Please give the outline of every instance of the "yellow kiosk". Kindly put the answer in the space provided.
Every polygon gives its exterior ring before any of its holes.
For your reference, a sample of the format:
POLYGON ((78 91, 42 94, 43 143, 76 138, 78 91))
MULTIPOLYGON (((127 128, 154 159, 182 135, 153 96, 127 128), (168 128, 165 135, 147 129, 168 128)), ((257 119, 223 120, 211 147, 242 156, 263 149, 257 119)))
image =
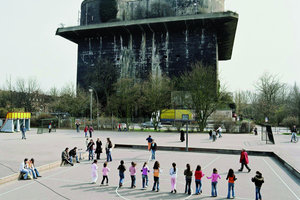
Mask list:
POLYGON ((22 125, 27 129, 25 130, 30 130, 30 123, 31 113, 29 112, 8 112, 5 119, 4 123, 0 124, 0 132, 11 132, 11 133, 15 132, 19 132, 22 125))

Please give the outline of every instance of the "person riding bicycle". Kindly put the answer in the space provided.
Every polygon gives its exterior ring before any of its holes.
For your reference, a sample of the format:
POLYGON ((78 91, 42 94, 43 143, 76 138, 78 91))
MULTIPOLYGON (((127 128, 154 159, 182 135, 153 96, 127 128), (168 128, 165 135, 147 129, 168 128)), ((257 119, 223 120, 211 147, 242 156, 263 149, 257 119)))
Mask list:
POLYGON ((296 141, 297 129, 295 124, 291 129, 292 134, 291 141, 292 143, 293 140, 296 141))

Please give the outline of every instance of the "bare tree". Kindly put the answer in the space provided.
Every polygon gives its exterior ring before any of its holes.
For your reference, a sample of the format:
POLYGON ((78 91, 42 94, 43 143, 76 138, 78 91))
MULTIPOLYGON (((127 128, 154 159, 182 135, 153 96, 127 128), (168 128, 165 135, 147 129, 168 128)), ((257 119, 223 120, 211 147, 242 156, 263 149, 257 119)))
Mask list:
POLYGON ((156 131, 158 126, 158 122, 157 118, 159 114, 160 111, 169 107, 171 103, 171 83, 169 78, 161 76, 160 77, 158 76, 150 75, 148 80, 144 82, 142 91, 143 93, 142 98, 143 96, 143 105, 146 109, 149 114, 150 114, 153 121, 154 128, 156 131))
POLYGON ((280 82, 278 76, 270 74, 271 73, 264 73, 258 80, 255 86, 257 90, 258 100, 257 105, 257 109, 260 114, 260 120, 262 120, 266 117, 267 117, 272 120, 275 121, 274 116, 275 118, 275 111, 279 109, 280 104, 279 100, 285 93, 285 89, 286 85, 280 82))
POLYGON ((198 62, 192 66, 192 71, 184 73, 181 77, 182 89, 189 92, 189 95, 185 95, 187 96, 186 106, 195 110, 196 117, 200 130, 203 131, 207 124, 207 120, 210 115, 214 112, 221 103, 222 97, 225 93, 221 91, 217 77, 216 71, 210 66, 205 66, 198 62))

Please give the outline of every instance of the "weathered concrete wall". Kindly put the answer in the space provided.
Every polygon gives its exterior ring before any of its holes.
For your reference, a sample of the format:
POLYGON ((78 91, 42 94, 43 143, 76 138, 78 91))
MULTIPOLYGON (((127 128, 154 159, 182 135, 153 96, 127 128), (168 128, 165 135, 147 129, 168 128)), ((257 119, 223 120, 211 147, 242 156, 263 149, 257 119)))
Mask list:
POLYGON ((78 67, 77 78, 78 84, 84 87, 88 86, 88 81, 84 75, 92 69, 98 58, 104 59, 108 59, 117 66, 119 77, 130 77, 136 79, 142 80, 148 77, 150 73, 159 75, 163 74, 172 77, 177 76, 189 68, 191 64, 197 61, 201 61, 205 64, 212 66, 216 70, 218 61, 217 48, 217 38, 214 32, 204 28, 194 27, 193 28, 174 31, 162 31, 158 32, 142 31, 126 34, 110 33, 93 37, 85 38, 78 44, 78 67))
POLYGON ((133 1, 125 0, 119 0, 118 7, 119 10, 118 15, 118 19, 123 20, 130 20, 157 17, 173 16, 190 15, 196 14, 216 12, 220 12, 224 11, 224 0, 188 0, 190 1, 182 0, 137 0, 133 1))
MULTIPOLYGON (((123 21, 140 19, 158 17, 160 17, 190 15, 205 13, 220 12, 224 11, 224 0, 166 0, 118 0, 118 12, 116 20, 123 21)), ((82 2, 81 9, 81 14, 80 25, 94 24, 101 23, 100 12, 100 2, 103 0, 86 0, 82 2)))

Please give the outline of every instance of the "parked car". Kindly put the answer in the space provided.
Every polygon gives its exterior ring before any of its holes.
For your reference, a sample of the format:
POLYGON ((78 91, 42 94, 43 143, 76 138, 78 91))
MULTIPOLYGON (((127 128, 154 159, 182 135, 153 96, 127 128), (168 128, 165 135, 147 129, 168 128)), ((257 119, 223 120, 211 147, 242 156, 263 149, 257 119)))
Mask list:
MULTIPOLYGON (((140 125, 144 128, 154 128, 153 122, 149 121, 147 122, 145 122, 140 125)), ((158 128, 162 128, 162 126, 160 122, 158 124, 158 128)))

